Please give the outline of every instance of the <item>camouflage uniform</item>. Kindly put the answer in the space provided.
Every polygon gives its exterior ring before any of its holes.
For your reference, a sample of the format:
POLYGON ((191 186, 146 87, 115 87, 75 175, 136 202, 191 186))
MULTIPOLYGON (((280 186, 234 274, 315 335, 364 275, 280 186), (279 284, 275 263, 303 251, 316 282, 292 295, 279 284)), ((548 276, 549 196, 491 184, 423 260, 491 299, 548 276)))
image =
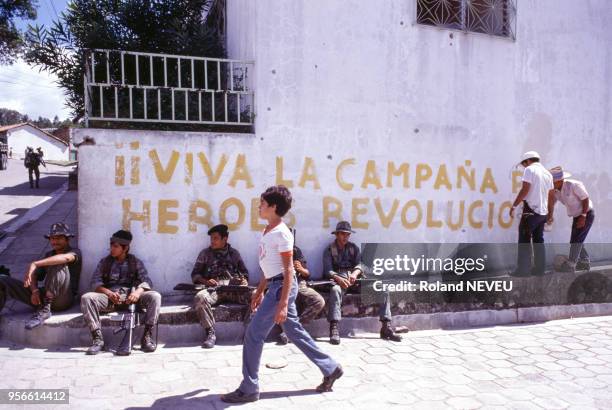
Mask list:
MULTIPOLYGON (((248 280, 248 271, 238 251, 229 244, 225 248, 216 250, 209 247, 201 251, 198 256, 191 274, 193 283, 202 283, 206 280, 215 279, 219 285, 224 285, 233 282, 238 282, 244 278, 248 280)), ((251 292, 246 292, 218 291, 213 288, 208 288, 198 292, 195 296, 194 301, 194 308, 204 329, 209 329, 214 327, 215 321, 213 314, 212 307, 218 304, 226 302, 250 305, 251 292)))
MULTIPOLYGON (((299 317, 301 323, 306 323, 316 318, 323 309, 325 305, 325 299, 314 289, 308 287, 306 278, 304 278, 298 274, 298 293, 296 299, 296 305, 299 317)), ((294 261, 299 261, 303 267, 307 269, 307 262, 301 250, 296 246, 294 246, 293 253, 293 257, 294 261)))
POLYGON ((139 309, 146 309, 144 325, 154 326, 157 322, 161 305, 161 295, 157 292, 152 290, 152 284, 144 264, 134 256, 129 253, 123 262, 119 262, 110 256, 103 258, 99 263, 91 279, 91 292, 84 294, 81 299, 81 311, 90 330, 94 332, 100 328, 99 312, 107 313, 126 307, 122 304, 116 306, 105 294, 94 291, 102 285, 111 291, 120 293, 123 301, 132 288, 136 289, 141 288, 145 290, 136 304, 139 309))
MULTIPOLYGON (((81 253, 79 249, 67 247, 69 248, 63 253, 75 255, 75 260, 71 263, 37 268, 35 273, 38 283, 43 282, 43 288, 41 288, 41 299, 45 295, 48 290, 53 296, 51 304, 52 311, 59 311, 68 309, 72 304, 78 292, 79 279, 81 271, 81 253)), ((23 280, 19 280, 5 275, 0 275, 0 311, 4 305, 7 297, 13 298, 34 307, 31 303, 32 292, 29 288, 25 288, 23 280)), ((45 253, 44 258, 48 258, 57 254, 54 250, 45 253)))

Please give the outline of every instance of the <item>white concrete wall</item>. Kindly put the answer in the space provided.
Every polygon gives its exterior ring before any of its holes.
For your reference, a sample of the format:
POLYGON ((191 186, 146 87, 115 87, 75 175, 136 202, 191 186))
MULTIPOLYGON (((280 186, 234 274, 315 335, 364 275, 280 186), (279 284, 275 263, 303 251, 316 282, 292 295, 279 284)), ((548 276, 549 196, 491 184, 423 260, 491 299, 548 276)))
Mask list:
MULTIPOLYGON (((612 40, 608 25, 612 12, 605 0, 578 2, 570 0, 519 1, 517 41, 435 29, 414 24, 414 1, 335 1, 228 0, 228 48, 231 58, 255 59, 256 135, 228 135, 99 130, 77 130, 77 141, 87 134, 96 140, 96 145, 80 147, 80 235, 85 257, 84 283, 95 263, 106 252, 108 236, 125 222, 135 234, 134 251, 142 256, 163 291, 171 289, 176 282, 186 281, 198 251, 207 244, 206 227, 197 224, 197 232, 189 231, 189 205, 198 199, 210 204, 212 224, 223 220, 219 213, 222 202, 230 203, 226 220, 235 221, 238 202, 245 207, 244 219, 230 236, 252 271, 258 270, 255 255, 258 227, 252 225, 250 205, 266 186, 286 180, 294 193, 297 239, 317 277, 320 273, 320 255, 339 216, 356 224, 355 242, 515 242, 517 224, 509 221, 506 213, 516 191, 511 175, 521 153, 534 148, 542 154, 545 166, 562 165, 585 183, 596 205, 597 218, 589 242, 612 242, 612 142, 610 121, 612 58, 609 46, 612 40), (142 212, 143 200, 150 200, 150 228, 127 218, 121 201, 130 199, 132 211, 142 212), (225 154, 227 162, 216 182, 207 177, 198 157, 203 152, 214 171, 225 154), (387 178, 390 163, 408 169, 406 186, 401 175, 387 178), (166 204, 176 217, 164 210, 160 227, 159 199, 177 201, 166 204), (176 169, 163 174, 175 150, 176 169), (461 175, 474 171, 474 183, 471 187, 461 175), (244 154, 244 166, 236 165, 239 154, 244 154), (339 203, 343 210, 333 213, 339 203)), ((545 240, 565 243, 569 237, 569 220, 558 207, 557 221, 545 240)))
POLYGON ((44 160, 49 160, 64 161, 68 160, 68 156, 69 150, 67 145, 49 136, 42 132, 31 127, 24 126, 8 132, 8 144, 13 150, 13 158, 23 158, 26 148, 29 146, 35 149, 41 147, 44 154, 44 160))

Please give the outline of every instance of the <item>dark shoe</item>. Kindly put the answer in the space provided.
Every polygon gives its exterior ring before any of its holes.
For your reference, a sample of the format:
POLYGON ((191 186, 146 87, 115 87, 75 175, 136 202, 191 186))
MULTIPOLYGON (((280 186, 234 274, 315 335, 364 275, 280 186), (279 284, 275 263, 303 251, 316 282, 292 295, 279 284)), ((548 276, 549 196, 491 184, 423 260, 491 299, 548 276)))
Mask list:
POLYGON ((25 325, 25 329, 31 330, 43 324, 45 320, 49 319, 51 316, 51 303, 45 303, 32 317, 25 325))
POLYGON ((340 338, 338 326, 338 322, 337 321, 334 321, 330 322, 330 343, 334 345, 336 345, 340 344, 340 338))
POLYGON ((589 271, 591 267, 589 261, 579 261, 576 263, 575 270, 578 271, 589 271))
POLYGON ((397 335, 391 327, 389 321, 384 321, 383 320, 382 325, 380 332, 380 338, 384 340, 388 340, 392 341, 399 342, 402 340, 402 336, 397 335))
POLYGON ((344 374, 342 367, 340 365, 332 372, 332 374, 323 378, 323 382, 318 386, 317 385, 316 391, 321 393, 324 392, 328 392, 332 391, 333 383, 338 379, 344 374))
POLYGON ((145 352, 154 352, 156 349, 156 345, 153 341, 152 335, 153 329, 153 325, 145 325, 145 327, 143 335, 141 341, 141 350, 145 352))
POLYGON ((215 331, 213 327, 212 327, 205 330, 206 335, 205 339, 202 344, 201 347, 206 349, 210 349, 214 347, 216 342, 216 338, 215 331))
POLYGON ((99 353, 103 349, 104 345, 104 341, 103 339, 101 330, 97 330, 91 333, 93 341, 92 344, 86 352, 87 355, 95 355, 99 353))
POLYGON ((259 400, 259 393, 247 394, 243 393, 240 389, 238 389, 230 393, 222 395, 220 399, 224 402, 229 403, 240 403, 253 402, 259 400))

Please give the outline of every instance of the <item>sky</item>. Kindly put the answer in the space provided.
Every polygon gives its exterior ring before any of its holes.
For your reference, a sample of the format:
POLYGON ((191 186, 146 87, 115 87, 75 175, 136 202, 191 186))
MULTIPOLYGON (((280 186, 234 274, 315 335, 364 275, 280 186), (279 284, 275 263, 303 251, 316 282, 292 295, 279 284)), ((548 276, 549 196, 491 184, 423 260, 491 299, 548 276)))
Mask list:
MULTIPOLYGON (((36 118, 40 116, 52 119, 57 115, 62 120, 70 117, 70 110, 63 105, 65 100, 63 92, 55 83, 56 77, 45 72, 39 72, 38 68, 31 67, 21 60, 10 66, 0 66, 0 107, 15 110, 27 115, 31 118, 36 118)), ((38 0, 37 17, 36 21, 16 21, 19 29, 26 29, 28 24, 36 24, 48 26, 65 8, 68 1, 64 0, 38 0)))

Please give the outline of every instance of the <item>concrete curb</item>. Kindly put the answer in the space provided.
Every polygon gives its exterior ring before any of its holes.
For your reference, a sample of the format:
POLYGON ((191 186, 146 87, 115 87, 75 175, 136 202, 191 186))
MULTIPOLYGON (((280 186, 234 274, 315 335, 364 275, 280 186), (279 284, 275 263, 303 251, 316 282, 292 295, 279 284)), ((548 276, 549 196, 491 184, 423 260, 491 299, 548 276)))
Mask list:
MULTIPOLYGON (((553 320, 612 315, 612 303, 597 304, 567 305, 496 310, 482 310, 425 314, 399 315, 393 317, 393 326, 405 326, 411 331, 418 331, 439 329, 452 330, 531 323, 538 323, 553 320)), ((65 346, 88 346, 91 340, 88 329, 84 326, 71 326, 68 319, 61 324, 55 323, 51 326, 43 326, 31 331, 24 330, 25 323, 31 315, 22 313, 16 315, 0 316, 0 338, 6 341, 33 347, 45 348, 65 346)), ((176 325, 159 324, 159 344, 185 345, 201 343, 203 335, 202 327, 196 323, 176 325)), ((378 333, 380 329, 380 323, 378 317, 368 317, 356 318, 346 317, 340 323, 340 332, 343 337, 350 337, 363 332, 378 333)), ((217 322, 217 339, 220 343, 241 344, 245 328, 243 322, 217 322)), ((318 319, 304 326, 313 337, 326 340, 329 334, 329 325, 325 319, 318 319)), ((104 336, 111 346, 118 343, 117 336, 112 336, 113 327, 103 327, 104 336)), ((135 330, 134 340, 137 345, 142 333, 142 326, 135 330)), ((69 320, 81 315, 69 314, 69 320)), ((59 320, 55 317, 49 320, 59 320)))

